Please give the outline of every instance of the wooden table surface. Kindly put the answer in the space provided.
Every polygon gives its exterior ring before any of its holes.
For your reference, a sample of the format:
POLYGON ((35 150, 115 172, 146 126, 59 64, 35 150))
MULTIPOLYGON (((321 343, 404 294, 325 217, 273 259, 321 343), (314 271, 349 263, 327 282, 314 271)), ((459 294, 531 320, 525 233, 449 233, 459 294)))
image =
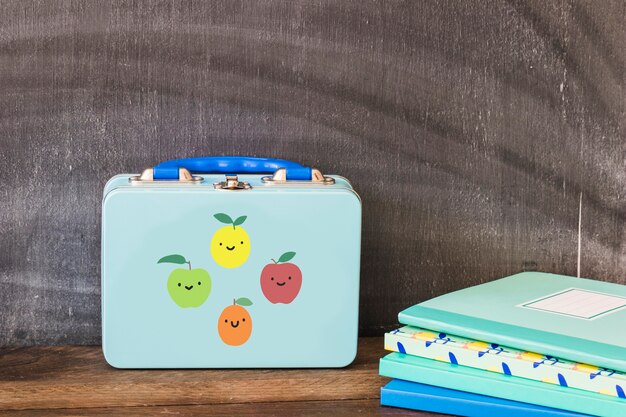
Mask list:
POLYGON ((100 415, 154 415, 158 414, 191 415, 320 416, 333 415, 342 416, 399 415, 424 416, 430 414, 379 406, 379 388, 389 380, 378 375, 378 361, 384 354, 382 337, 360 339, 358 356, 352 365, 344 369, 276 370, 120 370, 112 368, 105 362, 99 346, 73 346, 6 348, 0 351, 0 415, 21 415, 28 416, 51 415, 95 416, 100 415))

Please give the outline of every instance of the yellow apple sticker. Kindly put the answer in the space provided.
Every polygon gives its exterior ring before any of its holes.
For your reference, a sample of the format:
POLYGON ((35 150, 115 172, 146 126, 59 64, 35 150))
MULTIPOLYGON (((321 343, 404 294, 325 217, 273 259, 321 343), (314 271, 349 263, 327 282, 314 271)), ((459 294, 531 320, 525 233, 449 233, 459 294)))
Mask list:
POLYGON ((250 255, 251 245, 249 237, 242 225, 248 216, 241 216, 233 220, 229 215, 222 213, 218 213, 213 216, 218 220, 226 225, 215 232, 211 242, 211 253, 213 258, 217 264, 225 268, 236 268, 244 264, 250 255))

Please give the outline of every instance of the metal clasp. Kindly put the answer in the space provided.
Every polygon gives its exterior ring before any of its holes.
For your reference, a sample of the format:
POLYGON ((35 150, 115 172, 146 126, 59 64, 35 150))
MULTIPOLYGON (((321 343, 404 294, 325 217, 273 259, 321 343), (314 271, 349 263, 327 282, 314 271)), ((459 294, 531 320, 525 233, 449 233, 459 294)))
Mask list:
POLYGON ((284 168, 280 168, 271 176, 265 176, 261 178, 262 182, 268 184, 297 184, 301 185, 304 184, 308 184, 315 185, 313 184, 331 185, 335 183, 334 178, 325 176, 317 169, 312 169, 312 180, 287 180, 287 170, 284 168))
POLYGON ((226 175, 226 181, 214 183, 214 188, 222 190, 246 190, 252 188, 248 182, 239 181, 238 176, 234 175, 226 175))
POLYGON ((143 171, 141 175, 130 177, 129 180, 132 183, 140 183, 144 182, 149 183, 154 182, 165 183, 169 182, 194 183, 200 183, 203 178, 199 176, 192 175, 187 169, 183 168, 179 168, 179 180, 154 180, 154 172, 153 168, 148 168, 143 171))

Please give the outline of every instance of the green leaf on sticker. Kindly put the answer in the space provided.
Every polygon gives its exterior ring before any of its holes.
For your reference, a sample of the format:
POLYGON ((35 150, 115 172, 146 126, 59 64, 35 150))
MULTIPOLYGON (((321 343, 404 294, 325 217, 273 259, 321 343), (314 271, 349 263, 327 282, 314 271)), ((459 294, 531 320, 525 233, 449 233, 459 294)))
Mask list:
POLYGON ((226 224, 233 224, 233 222, 232 218, 228 215, 224 213, 218 213, 213 216, 219 221, 226 224))
POLYGON ((179 264, 183 264, 187 263, 187 261, 184 256, 176 254, 172 254, 174 255, 169 255, 161 258, 157 263, 168 263, 179 264))
POLYGON ((278 260, 278 263, 287 262, 291 260, 296 254, 295 252, 287 252, 283 254, 282 254, 278 260))
POLYGON ((244 297, 236 299, 235 304, 242 306, 250 306, 253 304, 251 300, 247 298, 244 297))
POLYGON ((237 218, 233 223, 234 226, 238 226, 244 223, 247 218, 247 216, 241 216, 237 218))

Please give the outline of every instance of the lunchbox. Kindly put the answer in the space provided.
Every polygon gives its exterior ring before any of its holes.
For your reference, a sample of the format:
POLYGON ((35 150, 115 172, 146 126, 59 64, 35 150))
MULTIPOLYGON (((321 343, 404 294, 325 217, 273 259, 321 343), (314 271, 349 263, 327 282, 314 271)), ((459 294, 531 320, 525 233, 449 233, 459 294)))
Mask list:
POLYGON ((137 174, 116 175, 108 181, 104 189, 102 205, 102 258, 101 269, 102 313, 102 348, 107 363, 118 368, 253 368, 342 367, 352 363, 357 351, 361 219, 361 201, 347 179, 336 175, 323 175, 320 171, 286 160, 248 157, 201 157, 167 161, 137 174))

